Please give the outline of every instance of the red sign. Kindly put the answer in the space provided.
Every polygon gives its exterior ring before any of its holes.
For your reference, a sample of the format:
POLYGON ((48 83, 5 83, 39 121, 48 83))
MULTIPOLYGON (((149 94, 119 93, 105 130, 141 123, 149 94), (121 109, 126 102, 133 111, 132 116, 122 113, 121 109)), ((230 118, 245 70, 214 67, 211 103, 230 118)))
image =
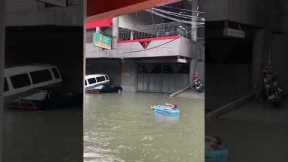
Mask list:
POLYGON ((104 19, 96 20, 92 21, 85 24, 86 29, 95 29, 97 27, 111 27, 112 25, 112 18, 106 18, 108 19, 104 19))
POLYGON ((139 42, 142 46, 145 50, 146 49, 150 43, 152 41, 148 40, 147 41, 143 41, 139 42))

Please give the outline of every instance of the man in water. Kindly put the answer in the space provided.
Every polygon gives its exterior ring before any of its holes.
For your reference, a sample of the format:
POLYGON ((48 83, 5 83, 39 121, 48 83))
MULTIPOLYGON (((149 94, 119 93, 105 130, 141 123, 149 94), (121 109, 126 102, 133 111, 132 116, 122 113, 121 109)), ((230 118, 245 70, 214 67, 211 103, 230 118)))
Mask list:
POLYGON ((177 109, 177 105, 168 103, 165 103, 165 106, 167 106, 171 108, 172 109, 177 109))

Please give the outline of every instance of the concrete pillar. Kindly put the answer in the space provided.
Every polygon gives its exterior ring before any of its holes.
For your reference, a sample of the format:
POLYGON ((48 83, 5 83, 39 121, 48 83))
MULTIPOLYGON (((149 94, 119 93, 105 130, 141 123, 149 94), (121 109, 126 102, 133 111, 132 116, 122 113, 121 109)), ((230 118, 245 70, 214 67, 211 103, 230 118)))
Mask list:
POLYGON ((132 30, 130 33, 130 40, 133 40, 134 38, 134 32, 132 30))
POLYGON ((4 106, 3 101, 4 103, 3 94, 3 85, 4 77, 5 59, 5 26, 4 22, 5 8, 5 0, 1 0, 3 1, 0 1, 0 162, 3 162, 3 139, 4 117, 3 119, 4 115, 4 106))
POLYGON ((272 39, 272 33, 268 30, 266 30, 262 29, 264 30, 259 30, 255 33, 254 40, 253 50, 253 54, 252 71, 253 69, 252 76, 252 85, 255 93, 259 96, 261 93, 263 86, 263 73, 262 71, 264 66, 268 63, 268 59, 270 50, 271 44, 270 40, 272 39))
POLYGON ((96 29, 96 33, 102 32, 100 31, 100 27, 96 27, 95 31, 96 29))
POLYGON ((112 39, 113 39, 112 43, 112 47, 113 49, 117 48, 118 39, 119 35, 119 22, 118 17, 114 17, 112 20, 112 39))
POLYGON ((121 81, 121 85, 123 89, 123 91, 130 92, 136 92, 137 88, 137 65, 135 61, 133 60, 122 60, 121 67, 122 65, 121 81))
POLYGON ((189 83, 192 87, 193 81, 193 75, 195 74, 197 66, 197 60, 194 58, 192 58, 190 62, 190 66, 189 77, 189 83))
POLYGON ((191 86, 193 82, 192 83, 193 76, 196 72, 197 73, 200 75, 200 78, 204 84, 205 74, 205 46, 200 43, 194 42, 193 41, 192 48, 192 55, 190 63, 189 80, 191 86))
POLYGON ((197 20, 196 16, 198 16, 198 13, 193 12, 193 11, 197 11, 198 9, 199 2, 198 1, 200 0, 192 0, 192 14, 193 18, 192 17, 191 32, 191 37, 194 42, 198 41, 197 40, 197 20))

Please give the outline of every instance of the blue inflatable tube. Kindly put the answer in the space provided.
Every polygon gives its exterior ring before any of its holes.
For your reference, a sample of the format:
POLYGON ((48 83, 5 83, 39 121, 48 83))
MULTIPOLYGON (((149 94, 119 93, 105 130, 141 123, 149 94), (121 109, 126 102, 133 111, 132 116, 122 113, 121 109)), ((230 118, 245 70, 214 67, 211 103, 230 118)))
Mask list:
POLYGON ((177 116, 180 115, 180 110, 178 108, 174 109, 171 108, 171 107, 164 105, 157 105, 155 106, 150 107, 155 111, 153 112, 155 112, 165 115, 173 116, 177 116))

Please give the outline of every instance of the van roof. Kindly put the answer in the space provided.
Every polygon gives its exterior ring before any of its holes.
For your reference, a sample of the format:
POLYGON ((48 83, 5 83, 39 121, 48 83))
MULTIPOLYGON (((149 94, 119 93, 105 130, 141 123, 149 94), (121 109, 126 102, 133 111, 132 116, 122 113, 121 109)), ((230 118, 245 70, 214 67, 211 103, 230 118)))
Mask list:
POLYGON ((44 69, 56 67, 57 66, 50 65, 46 64, 48 65, 31 65, 17 66, 6 68, 5 68, 4 72, 5 76, 15 75, 16 74, 27 73, 27 72, 39 70, 44 69))
POLYGON ((86 79, 95 77, 104 76, 107 74, 88 74, 90 75, 86 75, 85 78, 86 79))

